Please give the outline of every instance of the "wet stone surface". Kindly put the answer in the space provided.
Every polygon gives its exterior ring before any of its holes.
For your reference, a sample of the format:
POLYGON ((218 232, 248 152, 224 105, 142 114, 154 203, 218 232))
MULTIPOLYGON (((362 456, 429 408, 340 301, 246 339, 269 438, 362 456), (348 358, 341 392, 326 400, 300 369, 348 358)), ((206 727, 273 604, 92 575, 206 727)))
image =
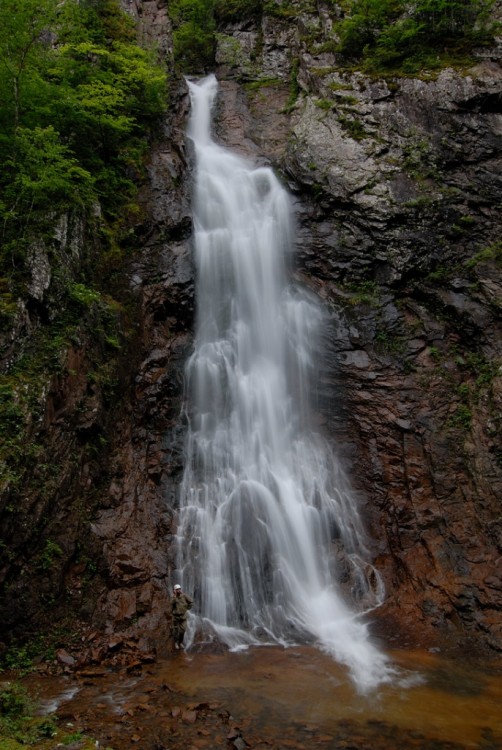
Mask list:
POLYGON ((313 648, 299 647, 293 649, 263 648, 237 654, 184 654, 157 664, 135 663, 119 668, 86 667, 66 675, 28 676, 25 684, 39 699, 42 713, 57 715, 59 724, 97 739, 100 747, 116 750, 135 747, 144 750, 185 750, 221 748, 244 750, 328 748, 334 750, 496 750, 502 747, 502 719, 499 708, 502 695, 501 664, 469 666, 451 662, 439 655, 421 652, 391 654, 396 668, 394 682, 366 695, 359 694, 341 667, 313 648))

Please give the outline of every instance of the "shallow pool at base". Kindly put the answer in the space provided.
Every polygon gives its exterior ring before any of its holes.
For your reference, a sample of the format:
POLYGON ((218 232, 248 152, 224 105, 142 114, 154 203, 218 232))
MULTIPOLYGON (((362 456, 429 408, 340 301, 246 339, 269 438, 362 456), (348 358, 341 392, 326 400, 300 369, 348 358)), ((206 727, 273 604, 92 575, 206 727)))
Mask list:
POLYGON ((284 649, 265 647, 235 654, 183 654, 175 664, 169 676, 178 689, 194 695, 202 693, 211 698, 223 700, 233 714, 253 716, 259 730, 272 724, 275 732, 292 724, 315 725, 328 732, 335 731, 340 721, 348 720, 366 724, 382 722, 389 732, 392 727, 443 742, 453 742, 464 748, 502 747, 502 674, 500 670, 462 665, 438 655, 420 652, 399 652, 389 655, 396 666, 394 681, 366 695, 358 694, 345 669, 315 649, 304 647, 284 649))
POLYGON ((32 693, 38 696, 44 714, 56 710, 62 721, 101 741, 102 746, 120 750, 134 746, 141 750, 234 749, 232 737, 235 732, 249 750, 314 750, 319 747, 328 750, 502 750, 502 660, 464 664, 441 655, 418 651, 399 651, 387 653, 395 671, 393 681, 365 695, 358 693, 346 669, 313 647, 299 646, 285 649, 273 646, 254 648, 236 653, 177 653, 171 658, 152 664, 134 665, 113 671, 98 667, 64 676, 29 676, 25 680, 32 693))

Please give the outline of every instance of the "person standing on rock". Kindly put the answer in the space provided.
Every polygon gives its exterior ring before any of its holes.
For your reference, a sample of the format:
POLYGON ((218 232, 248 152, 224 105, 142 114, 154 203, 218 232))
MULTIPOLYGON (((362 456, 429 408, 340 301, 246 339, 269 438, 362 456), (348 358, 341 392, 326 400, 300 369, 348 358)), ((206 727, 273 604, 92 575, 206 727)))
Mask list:
POLYGON ((176 584, 173 589, 173 596, 171 600, 172 626, 172 633, 174 641, 174 646, 176 650, 183 648, 183 641, 186 629, 187 619, 187 612, 192 608, 193 602, 192 598, 183 592, 180 585, 176 584))

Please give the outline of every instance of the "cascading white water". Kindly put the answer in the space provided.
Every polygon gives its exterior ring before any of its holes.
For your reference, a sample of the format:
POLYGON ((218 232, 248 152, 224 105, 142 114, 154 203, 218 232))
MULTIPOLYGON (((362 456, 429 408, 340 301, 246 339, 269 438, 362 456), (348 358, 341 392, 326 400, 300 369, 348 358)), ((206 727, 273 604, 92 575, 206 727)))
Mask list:
POLYGON ((199 83, 189 83, 192 111, 189 134, 195 146, 196 170, 194 209, 198 313, 195 349, 186 367, 188 431, 185 470, 181 488, 178 530, 178 578, 195 597, 197 615, 193 618, 189 639, 196 629, 235 648, 258 643, 313 641, 349 667, 358 687, 364 690, 387 678, 386 659, 371 643, 360 613, 380 603, 383 593, 378 574, 367 561, 365 537, 352 490, 330 446, 309 424, 309 396, 314 378, 322 313, 317 304, 287 283, 287 258, 293 241, 289 197, 269 168, 256 168, 214 142, 210 135, 211 111, 217 89, 216 77, 210 76, 199 83))

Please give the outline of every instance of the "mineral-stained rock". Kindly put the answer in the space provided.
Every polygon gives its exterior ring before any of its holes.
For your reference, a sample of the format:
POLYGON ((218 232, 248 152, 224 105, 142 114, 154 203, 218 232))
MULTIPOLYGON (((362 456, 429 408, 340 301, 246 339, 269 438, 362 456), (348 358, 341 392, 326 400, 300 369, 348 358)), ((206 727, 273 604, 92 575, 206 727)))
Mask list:
MULTIPOLYGON (((292 279, 320 299, 326 313, 315 422, 340 453, 359 493, 373 544, 373 556, 388 589, 386 603, 376 614, 385 633, 426 645, 473 636, 478 642, 502 649, 502 596, 499 573, 502 556, 502 429, 500 219, 502 80, 498 49, 489 51, 466 73, 445 69, 436 77, 377 80, 341 69, 329 45, 314 45, 331 40, 333 9, 327 4, 314 13, 293 2, 286 18, 277 10, 221 28, 217 56, 221 85, 214 129, 219 140, 259 164, 271 164, 290 189, 296 222, 296 253, 292 279)), ((74 342, 65 373, 54 377, 44 390, 43 433, 59 467, 57 493, 24 498, 17 524, 7 516, 4 527, 20 557, 0 568, 0 580, 9 575, 15 610, 3 609, 13 623, 38 613, 26 584, 24 551, 35 524, 51 518, 44 540, 60 546, 67 570, 48 572, 60 579, 60 599, 72 596, 95 633, 106 634, 106 641, 90 640, 91 659, 118 657, 123 648, 108 648, 114 633, 121 640, 147 638, 145 653, 168 651, 168 617, 178 487, 182 472, 185 425, 183 416, 184 364, 192 349, 195 311, 190 199, 192 155, 185 132, 188 103, 186 84, 172 77, 169 112, 153 148, 139 199, 142 208, 136 226, 131 219, 132 247, 125 287, 136 311, 134 345, 123 367, 123 400, 115 414, 107 414, 103 390, 86 380, 87 342, 74 342), (106 453, 80 458, 83 442, 105 431, 106 453), (90 551, 82 569, 78 567, 81 535, 90 551), (97 575, 89 591, 84 584, 90 571, 97 575)), ((49 280, 46 249, 38 245, 31 250, 30 303, 21 303, 11 331, 4 336, 4 359, 8 363, 18 338, 28 336, 43 308, 51 320, 57 315, 57 300, 46 301, 49 280)), ((171 49, 171 27, 165 2, 123 2, 140 23, 143 36, 157 40, 164 55, 171 49)), ((81 257, 85 228, 68 216, 59 224, 50 252, 65 251, 68 280, 81 257)), ((48 562, 37 549, 39 570, 48 562)), ((48 595, 41 577, 38 595, 48 595)))
MULTIPOLYGON (((494 581, 501 551, 498 497, 502 489, 500 426, 500 305, 502 282, 495 261, 468 263, 475 253, 497 241, 501 227, 496 208, 500 187, 501 145, 500 114, 502 80, 498 66, 482 61, 467 74, 444 69, 435 80, 403 79, 390 83, 336 71, 336 59, 311 55, 296 38, 290 61, 299 53, 298 81, 302 90, 291 112, 287 149, 270 149, 255 119, 255 94, 249 91, 246 101, 233 84, 223 83, 217 133, 226 144, 247 143, 247 154, 260 161, 250 140, 284 172, 294 196, 298 227, 297 279, 322 298, 329 316, 321 382, 319 423, 341 442, 355 484, 362 491, 377 560, 387 584, 387 603, 376 616, 418 642, 452 637, 454 642, 471 633, 500 648, 502 633, 501 600, 494 581), (228 111, 229 92, 233 108, 238 101, 238 130, 228 111)), ((268 109, 267 122, 275 117, 276 128, 285 128, 284 113, 279 111, 270 86, 260 89, 261 113, 268 109)), ((237 38, 238 27, 226 29, 237 38)), ((303 15, 299 23, 312 23, 303 15)), ((267 35, 275 23, 268 21, 267 35)))
MULTIPOLYGON (((435 80, 403 79, 390 82, 338 71, 331 53, 312 54, 298 30, 330 33, 329 13, 313 18, 300 8, 294 22, 265 16, 260 27, 248 21, 223 28, 218 50, 221 84, 215 127, 218 139, 259 164, 271 162, 285 178, 292 192, 297 224, 296 280, 321 298, 326 312, 325 346, 320 374, 317 423, 336 444, 363 499, 366 518, 374 543, 374 555, 387 587, 387 602, 377 615, 385 626, 420 644, 474 634, 497 648, 502 638, 497 563, 502 551, 498 499, 502 493, 500 428, 501 402, 499 303, 502 296, 500 272, 492 260, 465 265, 474 254, 499 238, 501 220, 496 207, 500 190, 500 71, 484 61, 466 75, 445 69, 435 80), (295 65, 300 93, 287 109, 289 76, 295 65), (236 81, 254 76, 267 84, 245 88, 236 81)), ((164 635, 171 558, 170 533, 182 460, 183 426, 180 421, 184 358, 190 349, 193 314, 193 268, 190 257, 188 191, 178 181, 186 166, 182 119, 187 101, 183 96, 175 124, 168 127, 143 192, 147 223, 141 230, 146 247, 131 273, 132 288, 143 298, 142 349, 127 424, 117 426, 121 439, 109 495, 93 527, 106 551, 110 591, 104 591, 98 609, 112 631, 118 616, 131 633, 139 615, 142 627, 164 635)))

